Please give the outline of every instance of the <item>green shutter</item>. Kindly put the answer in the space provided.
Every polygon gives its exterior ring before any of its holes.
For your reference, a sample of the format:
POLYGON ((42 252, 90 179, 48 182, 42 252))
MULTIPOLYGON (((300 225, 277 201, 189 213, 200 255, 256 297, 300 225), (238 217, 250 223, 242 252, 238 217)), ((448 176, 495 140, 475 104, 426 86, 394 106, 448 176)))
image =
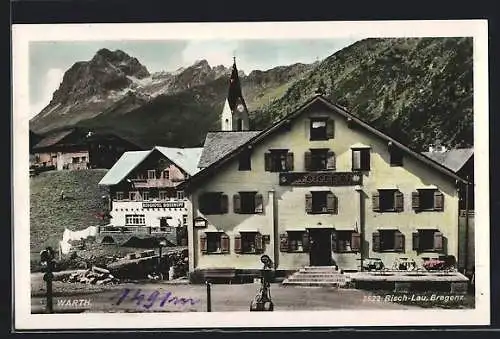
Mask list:
POLYGON ((351 236, 351 250, 355 252, 359 252, 361 243, 361 237, 360 233, 356 232, 353 232, 351 236))
POLYGON ((379 212, 380 210, 380 195, 378 191, 372 193, 372 210, 376 212, 379 212))
POLYGON ((437 211, 443 211, 444 209, 444 195, 442 192, 436 191, 434 193, 434 209, 437 211))
POLYGON ((202 254, 206 254, 207 252, 207 237, 205 233, 200 233, 199 240, 199 244, 200 250, 202 254))
POLYGON ((261 194, 256 194, 255 197, 255 213, 263 213, 263 195, 261 194))
POLYGON ((333 139, 334 137, 335 125, 334 120, 330 119, 328 119, 326 123, 326 130, 327 138, 329 139, 333 139))
POLYGON ((414 192, 412 192, 412 208, 416 211, 418 211, 420 208, 420 195, 418 191, 414 192))
POLYGON ((285 232, 284 232, 280 234, 280 251, 283 252, 287 252, 289 251, 288 240, 288 234, 285 232))
POLYGON ((395 250, 400 252, 404 252, 404 234, 398 231, 396 231, 394 235, 394 248, 395 250))
POLYGON ((380 234, 378 231, 372 233, 372 251, 375 252, 379 252, 380 250, 380 234))
POLYGON ((420 250, 419 237, 419 232, 413 232, 412 235, 412 249, 416 251, 418 251, 420 250))
POLYGON ((265 155, 265 171, 271 171, 271 154, 270 152, 266 152, 265 155))
POLYGON ((434 250, 439 251, 443 251, 444 247, 443 240, 443 233, 439 232, 435 232, 434 235, 434 250))
POLYGON ((311 168, 312 157, 311 156, 311 152, 305 152, 304 155, 304 165, 305 171, 309 171, 311 168))
POLYGON ((240 194, 234 194, 233 197, 233 209, 234 213, 240 213, 241 211, 241 199, 240 194))
POLYGON ((286 161, 286 165, 287 171, 293 171, 294 169, 294 157, 292 152, 288 152, 287 155, 286 161))
POLYGON ((313 207, 312 200, 312 194, 308 193, 305 196, 305 209, 306 213, 312 213, 312 205, 313 207))
POLYGON ((235 253, 242 253, 241 240, 241 236, 240 234, 236 234, 234 237, 234 249, 235 253))
POLYGON ((394 194, 394 198, 395 210, 398 212, 402 212, 404 209, 404 197, 403 193, 397 190, 394 194))

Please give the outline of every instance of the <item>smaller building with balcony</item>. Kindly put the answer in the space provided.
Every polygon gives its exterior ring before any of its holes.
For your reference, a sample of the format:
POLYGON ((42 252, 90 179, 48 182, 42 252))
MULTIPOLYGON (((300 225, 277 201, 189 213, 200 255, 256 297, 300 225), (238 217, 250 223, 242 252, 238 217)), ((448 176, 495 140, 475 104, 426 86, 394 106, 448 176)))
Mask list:
POLYGON ((150 150, 125 152, 122 156, 100 181, 99 185, 109 187, 109 213, 111 217, 109 225, 101 226, 99 230, 98 242, 113 243, 136 246, 142 242, 167 240, 169 246, 187 246, 187 231, 189 202, 185 197, 183 191, 177 186, 198 172, 197 164, 201 154, 202 148, 171 148, 157 146, 150 150))

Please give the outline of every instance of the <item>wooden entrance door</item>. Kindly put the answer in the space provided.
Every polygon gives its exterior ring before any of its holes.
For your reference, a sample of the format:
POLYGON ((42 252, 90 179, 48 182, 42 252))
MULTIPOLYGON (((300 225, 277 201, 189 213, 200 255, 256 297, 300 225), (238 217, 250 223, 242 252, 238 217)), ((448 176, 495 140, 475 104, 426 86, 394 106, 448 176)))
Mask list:
POLYGON ((332 265, 331 234, 333 230, 325 228, 321 229, 309 229, 310 241, 310 266, 328 266, 332 265))

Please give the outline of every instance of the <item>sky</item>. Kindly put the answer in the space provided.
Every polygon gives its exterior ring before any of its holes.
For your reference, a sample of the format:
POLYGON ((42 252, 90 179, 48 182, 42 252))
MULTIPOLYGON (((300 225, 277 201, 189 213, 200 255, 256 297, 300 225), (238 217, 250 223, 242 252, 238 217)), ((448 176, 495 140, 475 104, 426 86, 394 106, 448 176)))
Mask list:
POLYGON ((29 79, 30 105, 31 117, 37 114, 50 102, 53 93, 59 86, 66 70, 79 61, 89 61, 99 49, 106 48, 113 50, 119 49, 136 58, 148 69, 150 73, 162 71, 174 71, 179 68, 191 65, 197 60, 206 59, 212 67, 218 65, 231 66, 234 54, 238 68, 248 74, 253 70, 265 70, 278 66, 293 64, 297 62, 310 63, 320 60, 355 42, 355 39, 343 38, 332 38, 328 39, 301 39, 259 40, 255 39, 241 40, 176 40, 154 41, 150 40, 82 41, 43 41, 29 42, 29 79))

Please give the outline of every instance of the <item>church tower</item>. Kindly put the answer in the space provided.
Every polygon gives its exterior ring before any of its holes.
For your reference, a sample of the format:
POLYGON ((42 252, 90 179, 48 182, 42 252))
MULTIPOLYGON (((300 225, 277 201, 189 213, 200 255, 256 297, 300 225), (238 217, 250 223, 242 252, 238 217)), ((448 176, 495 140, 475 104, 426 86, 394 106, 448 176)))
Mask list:
POLYGON ((228 94, 221 117, 221 131, 249 131, 249 120, 247 107, 242 95, 242 91, 235 59, 234 60, 231 75, 229 81, 229 87, 228 94))

